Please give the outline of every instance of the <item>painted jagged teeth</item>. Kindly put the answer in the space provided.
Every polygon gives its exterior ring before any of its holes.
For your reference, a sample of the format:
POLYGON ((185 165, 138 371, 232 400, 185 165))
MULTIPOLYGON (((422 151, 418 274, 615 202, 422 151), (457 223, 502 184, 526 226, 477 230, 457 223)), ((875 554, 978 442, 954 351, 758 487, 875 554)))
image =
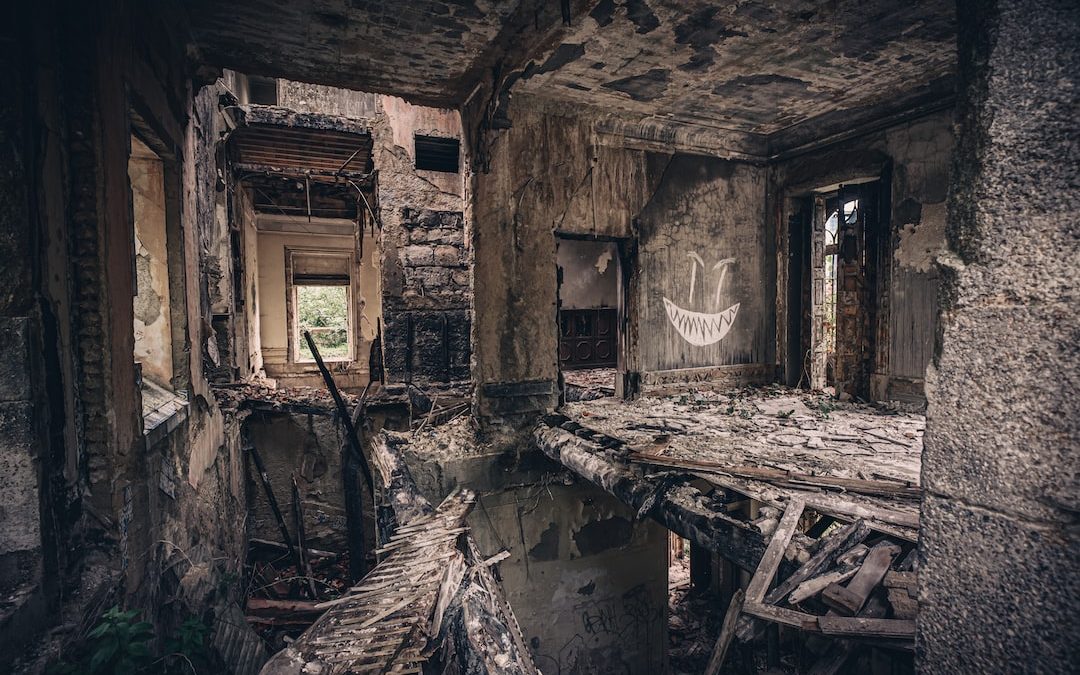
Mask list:
POLYGON ((737 314, 740 304, 739 302, 720 312, 711 314, 690 311, 680 307, 666 297, 662 297, 669 320, 683 338, 688 342, 696 346, 707 346, 715 343, 724 338, 729 331, 737 314))

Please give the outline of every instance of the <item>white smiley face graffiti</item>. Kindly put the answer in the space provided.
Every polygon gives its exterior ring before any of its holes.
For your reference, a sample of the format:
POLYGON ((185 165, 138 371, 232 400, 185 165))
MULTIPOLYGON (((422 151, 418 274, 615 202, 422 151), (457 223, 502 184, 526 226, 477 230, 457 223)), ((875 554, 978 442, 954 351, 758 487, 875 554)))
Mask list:
MULTIPOLYGON (((667 317, 680 336, 689 343, 696 346, 706 346, 717 343, 724 338, 731 329, 741 304, 736 303, 720 311, 713 313, 706 313, 689 310, 676 304, 667 297, 663 297, 667 317)), ((726 258, 712 266, 712 271, 720 270, 713 301, 715 305, 719 305, 722 288, 727 277, 728 267, 736 262, 734 258, 726 258)), ((706 268, 703 260, 696 252, 687 255, 692 260, 691 269, 690 289, 687 298, 687 304, 692 303, 697 279, 697 267, 706 268)))

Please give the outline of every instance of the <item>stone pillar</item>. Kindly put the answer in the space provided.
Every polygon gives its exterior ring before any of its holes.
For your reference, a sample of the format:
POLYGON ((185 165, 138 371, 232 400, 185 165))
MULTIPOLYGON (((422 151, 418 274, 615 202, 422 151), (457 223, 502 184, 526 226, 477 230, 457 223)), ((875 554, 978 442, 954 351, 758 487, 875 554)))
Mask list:
POLYGON ((959 1, 959 54, 958 141, 949 200, 949 259, 944 261, 941 324, 935 358, 928 372, 928 424, 925 438, 917 659, 920 673, 1020 672, 1071 672, 1080 657, 1080 536, 1075 523, 1080 507, 1077 450, 1080 445, 1080 321, 1077 317, 1078 241, 1080 130, 1080 6, 1074 0, 959 1))

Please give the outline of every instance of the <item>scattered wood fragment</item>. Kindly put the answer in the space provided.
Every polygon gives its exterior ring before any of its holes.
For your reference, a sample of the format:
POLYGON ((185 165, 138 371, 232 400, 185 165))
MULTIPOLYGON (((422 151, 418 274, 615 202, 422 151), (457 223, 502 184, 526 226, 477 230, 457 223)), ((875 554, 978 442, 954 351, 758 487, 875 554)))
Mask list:
POLYGON ((902 619, 915 619, 917 612, 917 587, 916 574, 912 572, 889 571, 885 576, 883 583, 886 588, 888 601, 893 613, 894 617, 902 619))
POLYGON ((734 636, 738 618, 743 606, 745 595, 744 590, 738 589, 732 597, 725 615, 720 632, 712 652, 704 675, 717 675, 724 662, 729 647, 734 636))
POLYGON ((814 556, 765 597, 765 602, 773 604, 779 601, 793 590, 801 583, 813 576, 823 573, 834 561, 838 556, 849 548, 861 542, 869 533, 869 528, 864 521, 860 520, 842 527, 828 537, 814 556))
POLYGON ((837 569, 807 580, 798 585, 789 595, 787 601, 791 604, 798 604, 818 595, 829 585, 842 583, 855 575, 858 570, 857 567, 852 566, 842 569, 837 569))
POLYGON ((865 544, 859 543, 837 557, 836 564, 842 566, 853 565, 860 562, 870 550, 865 544))
POLYGON ((835 583, 826 588, 822 593, 822 600, 830 607, 844 616, 853 616, 859 612, 871 592, 883 579, 893 559, 900 551, 899 546, 886 542, 882 542, 871 548, 858 572, 845 587, 835 583))

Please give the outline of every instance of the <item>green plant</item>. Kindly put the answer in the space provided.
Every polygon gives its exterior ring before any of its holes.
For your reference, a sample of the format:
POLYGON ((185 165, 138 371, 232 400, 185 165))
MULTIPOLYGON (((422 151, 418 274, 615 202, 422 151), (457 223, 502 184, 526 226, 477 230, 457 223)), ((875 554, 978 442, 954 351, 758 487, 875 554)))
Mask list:
POLYGON ((168 672, 185 673, 196 672, 194 673, 209 672, 210 660, 210 654, 207 644, 210 628, 199 617, 189 617, 180 626, 175 634, 166 643, 166 660, 168 667, 168 672))
POLYGON ((135 621, 139 614, 138 610, 123 611, 117 606, 113 606, 103 614, 98 624, 88 633, 89 649, 79 663, 70 667, 66 664, 59 664, 61 668, 70 668, 65 672, 111 675, 125 673, 136 673, 148 667, 155 660, 150 650, 150 644, 154 637, 152 625, 144 621, 135 621))
POLYGON ((818 410, 821 415, 824 419, 828 419, 830 412, 837 409, 837 406, 827 402, 828 401, 821 401, 818 405, 818 410))

